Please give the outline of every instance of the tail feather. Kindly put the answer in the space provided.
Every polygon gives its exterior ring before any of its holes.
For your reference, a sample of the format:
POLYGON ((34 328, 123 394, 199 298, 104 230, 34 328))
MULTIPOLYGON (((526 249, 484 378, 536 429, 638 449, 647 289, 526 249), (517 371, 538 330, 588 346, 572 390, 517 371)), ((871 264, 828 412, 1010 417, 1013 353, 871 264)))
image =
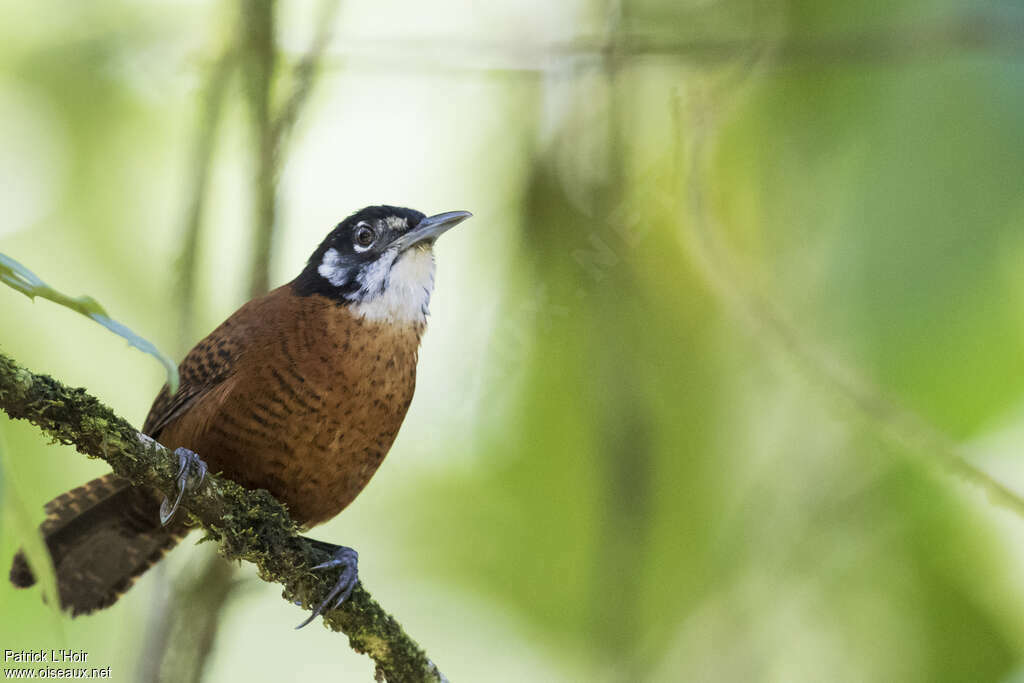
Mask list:
MULTIPOLYGON (((110 606, 130 587, 139 576, 158 561, 185 536, 189 529, 180 520, 165 528, 159 522, 159 498, 152 492, 131 486, 127 481, 113 474, 108 474, 59 496, 46 505, 47 519, 39 526, 54 563, 62 608, 75 615, 87 613, 110 606)), ((10 573, 10 581, 17 587, 28 587, 36 582, 23 553, 19 551, 15 556, 10 573)))

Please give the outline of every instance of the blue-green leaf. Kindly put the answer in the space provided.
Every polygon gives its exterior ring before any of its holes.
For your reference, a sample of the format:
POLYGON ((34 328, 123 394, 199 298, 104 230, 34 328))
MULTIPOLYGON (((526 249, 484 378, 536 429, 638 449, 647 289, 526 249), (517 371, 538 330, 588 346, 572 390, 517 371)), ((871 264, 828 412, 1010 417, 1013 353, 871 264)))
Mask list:
POLYGON ((34 300, 37 296, 54 302, 88 317, 125 339, 133 346, 157 359, 166 369, 167 381, 173 394, 178 388, 178 374, 177 365, 166 355, 161 352, 149 341, 141 337, 124 325, 110 317, 102 306, 90 296, 70 297, 52 288, 31 271, 10 257, 0 253, 0 281, 34 300))

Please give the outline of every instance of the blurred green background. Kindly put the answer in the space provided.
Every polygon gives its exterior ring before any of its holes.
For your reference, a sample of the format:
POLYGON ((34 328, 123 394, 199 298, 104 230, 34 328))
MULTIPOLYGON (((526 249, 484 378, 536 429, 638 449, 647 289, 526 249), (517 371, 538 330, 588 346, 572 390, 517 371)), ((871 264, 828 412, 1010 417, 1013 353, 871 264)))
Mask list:
MULTIPOLYGON (((177 357, 248 298, 268 233, 270 286, 288 281, 335 222, 368 203, 398 203, 430 213, 468 208, 476 216, 437 245, 438 274, 414 402, 396 445, 365 493, 315 536, 359 548, 363 581, 453 681, 1024 681, 1024 520, 942 465, 951 454, 1024 493, 1024 11, 1016 1, 640 0, 621 2, 304 2, 3 2, 0 12, 0 248, 64 291, 95 296, 113 316, 177 357), (311 53, 319 68, 289 134, 269 145, 268 121, 287 104, 311 53)), ((0 585, 0 649, 76 647, 120 680, 370 680, 372 664, 324 629, 291 630, 303 615, 246 566, 227 578, 190 539, 109 611, 77 620, 60 619, 31 592, 0 585), (207 656, 173 627, 176 602, 220 604, 185 587, 197 576, 226 596, 207 656)), ((29 367, 90 391, 139 425, 163 379, 159 365, 84 318, 0 289, 0 349, 29 367)), ((48 499, 106 469, 4 417, 0 559, 6 564, 48 499)))

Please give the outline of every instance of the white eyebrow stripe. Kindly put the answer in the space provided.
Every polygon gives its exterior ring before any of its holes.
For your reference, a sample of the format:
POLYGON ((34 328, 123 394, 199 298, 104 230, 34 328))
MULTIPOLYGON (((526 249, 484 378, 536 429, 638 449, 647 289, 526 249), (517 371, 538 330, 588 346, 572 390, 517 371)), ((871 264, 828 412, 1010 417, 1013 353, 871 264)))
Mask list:
POLYGON ((393 230, 407 230, 409 226, 408 223, 408 219, 396 216, 388 216, 385 220, 386 225, 393 230))

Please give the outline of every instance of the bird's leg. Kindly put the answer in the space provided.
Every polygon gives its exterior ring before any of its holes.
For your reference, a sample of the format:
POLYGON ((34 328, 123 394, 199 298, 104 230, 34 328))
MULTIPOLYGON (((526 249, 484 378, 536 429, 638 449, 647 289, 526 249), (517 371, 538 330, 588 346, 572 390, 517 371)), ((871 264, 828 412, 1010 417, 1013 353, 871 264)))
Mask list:
POLYGON ((315 548, 331 554, 331 559, 311 568, 314 570, 339 568, 340 572, 337 581, 327 596, 313 611, 311 615, 295 629, 300 629, 307 625, 325 610, 337 608, 349 597, 358 580, 358 553, 354 549, 308 538, 305 539, 315 548))
POLYGON ((169 498, 165 497, 160 506, 160 519, 161 525, 166 526, 174 516, 181 502, 185 490, 193 491, 202 483, 205 478, 208 468, 207 464, 194 452, 180 446, 175 450, 179 463, 179 468, 177 476, 177 495, 172 505, 169 498))

